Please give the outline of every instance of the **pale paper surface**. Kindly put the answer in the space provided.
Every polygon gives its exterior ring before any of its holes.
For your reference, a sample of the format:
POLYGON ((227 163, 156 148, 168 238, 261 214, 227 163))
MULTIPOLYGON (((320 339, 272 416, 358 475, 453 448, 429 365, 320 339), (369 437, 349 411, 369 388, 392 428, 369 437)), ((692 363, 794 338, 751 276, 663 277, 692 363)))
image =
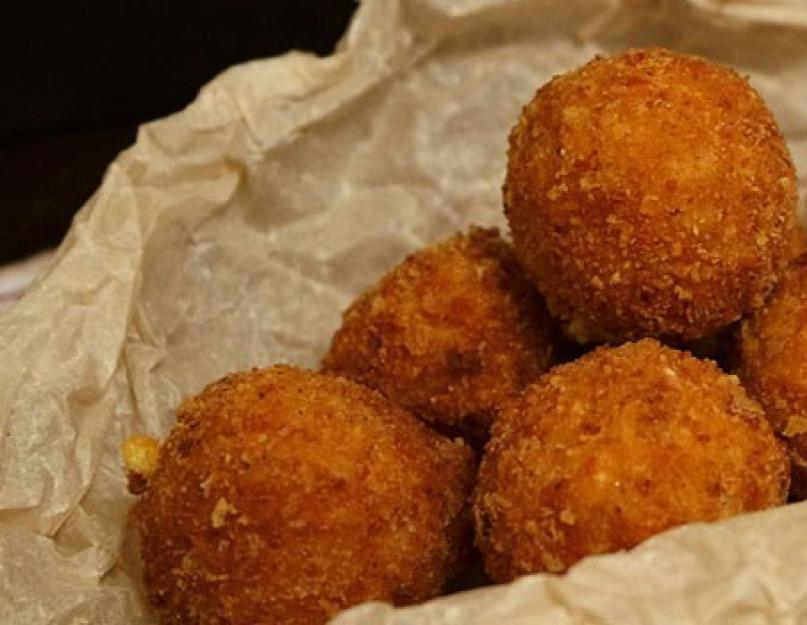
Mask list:
MULTIPOLYGON (((118 455, 118 443, 133 431, 163 437, 171 427, 176 401, 228 371, 280 361, 315 366, 349 299, 412 248, 471 223, 501 224, 500 193, 507 130, 534 89, 554 74, 582 63, 595 53, 654 43, 709 55, 749 73, 778 116, 800 171, 807 173, 807 5, 794 0, 733 2, 713 0, 367 0, 337 53, 323 60, 298 53, 235 67, 205 87, 196 102, 183 112, 142 128, 136 145, 113 162, 99 191, 81 212, 51 266, 39 276, 25 298, 0 317, 0 624, 155 623, 140 594, 137 555, 123 545, 130 504, 118 455)), ((338 625, 560 624, 807 623, 807 508, 803 504, 707 527, 688 527, 657 538, 635 552, 586 561, 565 578, 532 577, 508 587, 481 590, 401 611, 369 605, 337 618, 338 625)))
POLYGON ((20 298, 35 276, 50 262, 51 251, 44 251, 25 259, 6 266, 0 266, 0 311, 9 307, 20 298))

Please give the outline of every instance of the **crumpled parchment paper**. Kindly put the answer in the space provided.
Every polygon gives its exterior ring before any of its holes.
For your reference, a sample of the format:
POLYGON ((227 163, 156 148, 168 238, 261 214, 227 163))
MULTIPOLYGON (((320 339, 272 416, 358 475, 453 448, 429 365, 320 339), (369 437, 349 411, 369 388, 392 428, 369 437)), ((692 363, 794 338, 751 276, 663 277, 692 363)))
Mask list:
MULTIPOLYGON (((177 400, 226 372, 280 361, 315 366, 351 297, 415 247, 470 223, 501 224, 500 195, 506 135, 522 104, 552 75, 583 63, 593 54, 653 43, 703 54, 746 71, 775 111, 802 175, 807 169, 807 5, 801 0, 365 0, 337 52, 326 59, 298 53, 236 66, 214 80, 185 111, 141 128, 137 142, 110 166, 100 189, 81 211, 50 266, 40 274, 23 300, 0 316, 0 624, 148 624, 156 622, 141 596, 137 555, 127 539, 127 514, 133 500, 127 493, 117 448, 134 431, 161 437, 170 429, 177 400)), ((710 526, 689 526, 657 537, 632 552, 586 560, 564 578, 537 576, 399 611, 373 603, 337 616, 338 625, 644 624, 718 623, 779 625, 807 623, 807 506, 795 505, 710 526)))
POLYGON ((10 306, 20 298, 30 283, 43 267, 50 262, 50 251, 45 251, 5 266, 0 266, 0 311, 10 306))

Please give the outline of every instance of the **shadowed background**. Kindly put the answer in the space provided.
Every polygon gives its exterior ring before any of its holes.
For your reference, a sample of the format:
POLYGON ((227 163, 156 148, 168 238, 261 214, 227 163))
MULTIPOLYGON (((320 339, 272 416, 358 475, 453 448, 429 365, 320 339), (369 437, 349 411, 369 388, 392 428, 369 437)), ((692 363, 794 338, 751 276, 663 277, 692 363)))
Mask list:
POLYGON ((0 228, 0 265, 59 244, 74 214, 98 187, 105 169, 118 152, 133 143, 138 124, 177 111, 192 101, 200 87, 221 71, 238 62, 279 54, 291 49, 311 50, 321 55, 329 54, 345 29, 357 4, 351 0, 288 0, 106 1, 78 0, 70 3, 38 2, 3 10, 0 20, 2 79, 0 94, 0 205, 3 222, 0 228))

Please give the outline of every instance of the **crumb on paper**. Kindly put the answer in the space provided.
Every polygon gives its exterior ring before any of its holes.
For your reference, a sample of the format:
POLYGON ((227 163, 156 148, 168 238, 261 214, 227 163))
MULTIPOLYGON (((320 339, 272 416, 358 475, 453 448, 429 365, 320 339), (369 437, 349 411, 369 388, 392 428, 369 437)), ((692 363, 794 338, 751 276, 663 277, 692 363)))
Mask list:
POLYGON ((131 493, 136 495, 140 494, 146 489, 149 479, 156 469, 159 457, 159 443, 153 438, 142 435, 135 435, 126 439, 121 447, 121 454, 128 478, 128 488, 131 493))

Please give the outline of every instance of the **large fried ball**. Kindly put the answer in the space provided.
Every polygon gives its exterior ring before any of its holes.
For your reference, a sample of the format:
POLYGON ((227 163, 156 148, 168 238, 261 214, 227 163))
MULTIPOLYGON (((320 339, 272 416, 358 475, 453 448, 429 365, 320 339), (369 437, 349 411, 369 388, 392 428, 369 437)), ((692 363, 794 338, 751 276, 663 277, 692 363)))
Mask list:
POLYGON ((342 326, 336 333, 322 366, 376 389, 429 422, 485 433, 498 406, 547 369, 552 351, 550 322, 542 300, 523 274, 511 246, 501 239, 497 230, 473 228, 466 234, 459 234, 412 254, 360 297, 344 313, 342 326))
POLYGON ((165 624, 312 625, 323 623, 338 610, 366 600, 383 600, 402 605, 436 596, 455 565, 467 525, 466 499, 473 480, 473 456, 463 442, 445 439, 378 393, 339 377, 282 366, 226 376, 180 406, 177 424, 160 450, 158 465, 134 514, 141 535, 146 584, 152 604, 162 609, 165 624))
POLYGON ((772 425, 788 441, 793 469, 792 493, 797 500, 807 498, 807 256, 801 256, 788 270, 765 307, 742 323, 740 342, 740 376, 752 395, 762 404, 772 425))
POLYGON ((698 57, 655 48, 630 51, 612 58, 598 57, 579 69, 558 77, 539 89, 511 132, 503 203, 518 254, 548 302, 550 311, 564 322, 567 332, 581 341, 602 340, 616 341, 651 336, 677 341, 696 339, 715 331, 761 305, 778 278, 797 239, 795 172, 786 145, 769 109, 745 79, 732 70, 698 57))
POLYGON ((488 573, 499 582, 532 572, 562 572, 585 556, 628 548, 663 530, 683 523, 711 521, 784 503, 790 472, 786 453, 774 435, 759 405, 748 397, 735 377, 724 374, 713 364, 647 339, 614 348, 600 348, 575 362, 554 368, 504 409, 495 423, 481 466, 474 502, 477 542, 484 555, 488 573))

